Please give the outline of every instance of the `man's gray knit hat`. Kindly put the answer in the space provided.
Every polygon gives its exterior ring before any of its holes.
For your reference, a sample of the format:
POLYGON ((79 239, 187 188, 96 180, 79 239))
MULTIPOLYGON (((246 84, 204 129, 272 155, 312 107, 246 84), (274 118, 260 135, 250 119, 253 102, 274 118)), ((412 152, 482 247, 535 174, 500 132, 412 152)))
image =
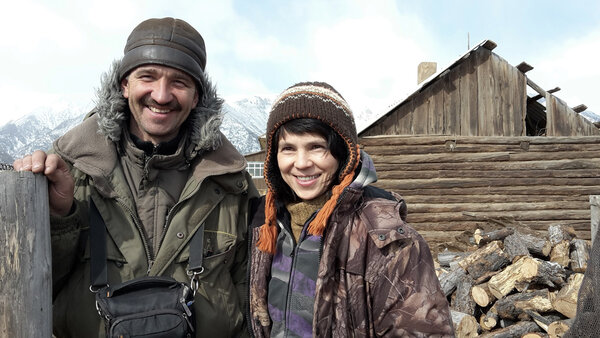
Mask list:
POLYGON ((154 18, 146 20, 135 27, 129 36, 124 50, 124 54, 119 71, 119 79, 121 80, 136 67, 146 64, 158 64, 176 68, 192 76, 198 83, 202 83, 201 79, 206 63, 206 51, 203 37, 191 25, 180 19, 167 17, 162 19, 154 18))

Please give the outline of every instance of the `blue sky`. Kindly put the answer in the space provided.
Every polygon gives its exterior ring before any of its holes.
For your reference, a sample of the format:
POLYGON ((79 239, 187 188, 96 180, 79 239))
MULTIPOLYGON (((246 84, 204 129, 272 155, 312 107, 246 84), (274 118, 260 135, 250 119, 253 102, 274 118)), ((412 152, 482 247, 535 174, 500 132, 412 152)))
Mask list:
POLYGON ((416 89, 417 65, 422 61, 438 62, 438 70, 448 65, 474 45, 485 39, 491 39, 499 46, 493 51, 515 66, 524 60, 535 67, 527 75, 544 89, 562 87, 556 95, 572 106, 583 103, 596 113, 600 112, 600 97, 597 93, 600 70, 597 65, 600 54, 600 1, 385 1, 306 0, 302 1, 229 1, 152 1, 106 0, 98 1, 22 0, 12 2, 10 9, 0 12, 1 48, 0 96, 5 110, 0 117, 0 125, 41 107, 59 104, 91 105, 102 73, 107 70, 112 60, 120 58, 125 41, 132 28, 146 18, 171 16, 184 19, 197 28, 206 40, 208 59, 207 70, 222 96, 229 101, 254 95, 273 96, 296 82, 310 80, 326 81, 338 89, 356 111, 369 110, 383 113, 389 105, 405 97, 416 89))

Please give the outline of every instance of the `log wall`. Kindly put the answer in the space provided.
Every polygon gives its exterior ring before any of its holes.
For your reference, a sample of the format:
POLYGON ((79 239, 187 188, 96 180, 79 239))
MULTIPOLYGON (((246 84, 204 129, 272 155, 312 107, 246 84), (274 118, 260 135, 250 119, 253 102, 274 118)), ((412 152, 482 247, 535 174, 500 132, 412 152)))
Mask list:
POLYGON ((545 233, 549 225, 558 223, 573 226, 579 238, 590 239, 590 195, 600 194, 600 137, 593 136, 579 137, 488 137, 416 136, 388 136, 384 137, 365 137, 360 139, 361 147, 373 158, 378 176, 377 186, 400 193, 408 201, 409 221, 429 242, 451 242, 454 237, 487 224, 518 226, 545 233))

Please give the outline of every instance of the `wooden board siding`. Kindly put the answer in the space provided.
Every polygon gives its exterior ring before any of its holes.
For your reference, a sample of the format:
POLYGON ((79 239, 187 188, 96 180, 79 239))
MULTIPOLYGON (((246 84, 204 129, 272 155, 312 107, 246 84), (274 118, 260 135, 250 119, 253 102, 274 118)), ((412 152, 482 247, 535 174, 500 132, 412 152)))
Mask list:
POLYGON ((600 130, 591 123, 567 106, 567 104, 559 99, 548 93, 546 95, 547 132, 547 136, 566 136, 575 134, 579 135, 600 135, 600 130))
POLYGON ((460 129, 457 129, 457 135, 476 136, 479 134, 478 129, 478 121, 477 94, 478 90, 477 81, 477 65, 474 57, 470 57, 459 65, 455 73, 459 80, 459 92, 460 102, 457 110, 460 122, 460 129))
POLYGON ((448 243, 454 237, 483 225, 500 224, 519 226, 542 232, 551 224, 561 223, 573 226, 581 238, 590 239, 590 212, 589 195, 600 195, 600 137, 514 137, 383 136, 379 137, 364 137, 360 139, 361 146, 374 160, 379 180, 374 185, 400 193, 408 201, 409 221, 429 241, 435 243, 448 243))
POLYGON ((257 152, 244 155, 246 161, 260 162, 264 162, 266 155, 265 151, 261 151, 257 152))
POLYGON ((526 94, 527 79, 524 74, 497 55, 485 48, 478 48, 466 58, 412 95, 373 125, 362 132, 360 136, 395 135, 453 135, 476 136, 520 136, 525 134, 526 94))

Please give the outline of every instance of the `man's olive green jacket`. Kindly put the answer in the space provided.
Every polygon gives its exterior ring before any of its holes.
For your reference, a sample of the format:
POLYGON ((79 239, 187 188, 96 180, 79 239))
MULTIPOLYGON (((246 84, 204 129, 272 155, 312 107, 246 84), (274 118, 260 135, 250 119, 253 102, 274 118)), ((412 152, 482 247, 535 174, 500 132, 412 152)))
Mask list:
POLYGON ((107 227, 107 272, 109 285, 148 275, 170 276, 181 282, 190 282, 187 272, 191 237, 204 224, 204 266, 194 304, 196 316, 195 328, 197 337, 230 337, 246 333, 243 311, 246 300, 247 225, 249 201, 258 194, 246 170, 246 161, 219 131, 221 102, 207 78, 201 85, 204 89, 199 103, 186 122, 184 140, 180 147, 186 160, 177 169, 186 171, 188 177, 178 200, 168 212, 159 249, 155 253, 149 246, 136 210, 135 199, 126 180, 120 147, 128 120, 127 102, 122 98, 114 70, 119 66, 115 63, 113 70, 104 76, 96 108, 82 123, 54 142, 53 151, 61 156, 71 167, 75 182, 75 202, 70 214, 65 217, 52 217, 53 315, 54 334, 58 337, 104 337, 104 327, 95 305, 95 295, 90 290, 89 218, 88 211, 90 198, 95 202, 107 227))

